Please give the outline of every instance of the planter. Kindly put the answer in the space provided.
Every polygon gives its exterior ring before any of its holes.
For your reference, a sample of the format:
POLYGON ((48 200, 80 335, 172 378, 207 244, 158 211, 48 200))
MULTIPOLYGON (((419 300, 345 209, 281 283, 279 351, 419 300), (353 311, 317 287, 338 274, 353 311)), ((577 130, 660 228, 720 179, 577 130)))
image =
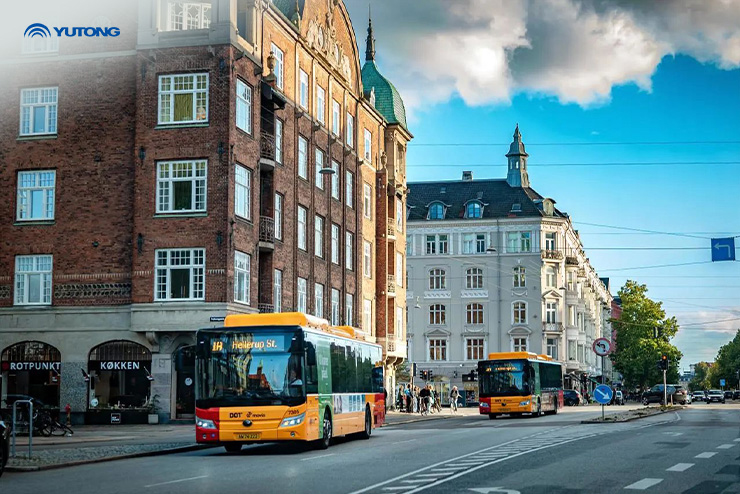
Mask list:
POLYGON ((148 414, 148 424, 153 425, 155 425, 159 423, 159 415, 155 413, 152 413, 148 414))

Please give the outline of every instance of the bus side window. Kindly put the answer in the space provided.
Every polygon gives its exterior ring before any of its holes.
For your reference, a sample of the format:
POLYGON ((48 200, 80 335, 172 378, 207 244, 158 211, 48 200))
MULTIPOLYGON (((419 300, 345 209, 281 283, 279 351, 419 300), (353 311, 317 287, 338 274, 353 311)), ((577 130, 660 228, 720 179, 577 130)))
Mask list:
POLYGON ((312 342, 306 342, 306 366, 305 370, 306 390, 306 394, 313 394, 318 393, 318 372, 316 354, 316 348, 312 342))

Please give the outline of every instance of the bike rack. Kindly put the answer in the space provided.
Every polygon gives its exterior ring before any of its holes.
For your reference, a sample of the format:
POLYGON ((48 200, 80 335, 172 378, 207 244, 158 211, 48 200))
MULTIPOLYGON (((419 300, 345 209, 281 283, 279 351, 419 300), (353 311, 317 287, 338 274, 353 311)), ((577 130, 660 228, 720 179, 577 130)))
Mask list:
POLYGON ((15 457, 16 445, 16 439, 17 423, 16 419, 17 415, 17 405, 27 403, 29 407, 29 421, 28 432, 29 436, 28 449, 28 455, 30 459, 32 455, 33 419, 34 421, 33 412, 33 404, 32 400, 18 400, 13 403, 12 420, 12 433, 11 456, 15 457))

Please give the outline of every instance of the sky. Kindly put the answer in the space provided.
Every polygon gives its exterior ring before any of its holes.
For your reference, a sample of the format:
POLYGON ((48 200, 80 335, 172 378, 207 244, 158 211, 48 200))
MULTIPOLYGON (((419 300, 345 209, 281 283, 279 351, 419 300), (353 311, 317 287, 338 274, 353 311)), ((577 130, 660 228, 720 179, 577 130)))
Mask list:
MULTIPOLYGON (((534 190, 555 200, 559 210, 569 213, 580 234, 588 257, 601 277, 609 277, 613 295, 629 278, 648 285, 648 297, 662 302, 668 316, 675 316, 682 327, 673 343, 683 352, 682 369, 698 361, 713 361, 720 346, 730 341, 740 326, 740 262, 711 262, 710 237, 735 237, 740 244, 740 74, 740 0, 667 0, 660 2, 601 0, 437 0, 413 1, 370 0, 379 68, 398 88, 407 107, 409 129, 414 136, 407 153, 408 181, 459 179, 463 170, 472 170, 475 178, 506 178, 505 155, 517 122, 529 155, 529 176, 534 190)), ((364 54, 369 1, 346 0, 361 50, 364 54)))

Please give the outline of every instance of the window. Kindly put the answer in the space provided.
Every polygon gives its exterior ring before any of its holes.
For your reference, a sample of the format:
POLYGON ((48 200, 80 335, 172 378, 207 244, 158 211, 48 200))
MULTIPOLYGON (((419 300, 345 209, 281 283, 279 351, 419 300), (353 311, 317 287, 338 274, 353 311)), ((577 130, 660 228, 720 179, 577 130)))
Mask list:
POLYGON ((235 271, 234 276, 234 301, 250 304, 250 282, 251 260, 251 256, 239 251, 235 251, 234 264, 235 271))
POLYGON ((354 178, 352 173, 346 170, 345 193, 345 202, 348 207, 353 208, 354 200, 354 178))
POLYGON ((472 201, 467 204, 466 209, 466 218, 471 219, 478 219, 482 217, 482 213, 483 207, 481 203, 477 201, 472 201))
POLYGON ((486 241, 485 234, 476 234, 476 253, 485 253, 486 251, 486 241))
POLYGON ((558 338, 546 338, 546 346, 547 352, 546 354, 555 360, 558 360, 558 338))
POLYGON ((573 271, 569 271, 567 274, 567 290, 569 291, 573 291, 574 289, 574 275, 573 271))
POLYGON ((158 120, 158 124, 208 122, 208 100, 209 78, 208 74, 180 74, 178 75, 164 75, 159 77, 158 120))
POLYGON ((177 1, 167 1, 167 30, 170 31, 199 29, 205 29, 209 28, 211 19, 211 2, 177 1))
POLYGON ((298 142, 298 176, 307 180, 308 172, 307 154, 308 150, 308 144, 307 140, 303 137, 299 135, 298 142))
POLYGON ((372 136, 371 131, 365 128, 364 131, 364 158, 368 161, 372 161, 372 136))
POLYGON ((22 89, 21 94, 20 117, 20 136, 50 134, 57 134, 57 128, 58 88, 54 87, 42 88, 22 89))
POLYGON ((331 324, 337 326, 341 324, 340 319, 340 294, 339 290, 332 288, 331 291, 331 324))
POLYGON ((476 234, 468 233, 462 235, 462 254, 472 254, 476 252, 476 234))
POLYGON ((546 302, 546 323, 557 323, 557 302, 546 302))
POLYGON ((345 303, 345 319, 344 323, 347 325, 352 326, 354 322, 354 315, 353 311, 354 305, 354 298, 352 294, 346 294, 345 303))
POLYGON ((336 100, 332 100, 332 133, 336 136, 340 136, 340 104, 336 100))
POLYGON ((363 262, 364 276, 370 278, 372 277, 372 272, 371 249, 371 243, 367 241, 363 240, 363 262))
POLYGON ((315 230, 314 234, 315 246, 315 256, 323 258, 323 228, 324 220, 322 216, 316 215, 315 218, 315 230))
POLYGON ((372 301, 364 298, 363 303, 363 328, 367 333, 371 333, 372 317, 372 301))
POLYGON ((434 235, 427 235, 426 238, 426 249, 425 251, 427 255, 432 255, 436 253, 436 236, 434 235))
POLYGON ((551 251, 557 250, 556 249, 556 233, 552 232, 550 233, 546 233, 545 236, 545 249, 551 251))
POLYGON ((403 204, 402 199, 396 198, 396 228, 398 232, 403 232, 403 204))
POLYGON ((276 65, 274 70, 276 77, 276 84, 278 88, 282 90, 284 86, 284 52, 273 43, 271 45, 271 51, 274 55, 276 59, 276 65))
POLYGON ((283 123, 280 119, 275 119, 275 162, 282 164, 282 151, 283 129, 283 123))
POLYGON ((523 352, 527 351, 527 338, 525 337, 516 337, 512 339, 512 348, 514 352, 523 352))
POLYGON ((340 197, 339 171, 339 162, 332 160, 331 167, 334 173, 331 176, 331 197, 339 201, 340 197))
POLYGON ((339 243, 339 239, 340 229, 339 225, 332 223, 331 228, 331 261, 335 264, 339 264, 340 254, 339 243))
POLYGON ((299 277, 297 280, 297 301, 296 305, 297 311, 303 313, 307 313, 307 279, 299 277))
POLYGON ((507 232, 507 252, 531 252, 531 232, 507 232))
POLYGON ((205 249, 168 249, 166 250, 156 250, 156 270, 155 277, 156 281, 155 300, 163 301, 170 300, 204 300, 205 278, 205 249))
POLYGON ((433 203, 429 207, 428 219, 433 220, 440 220, 444 219, 445 213, 446 212, 444 206, 440 203, 433 203))
POLYGON ((353 148, 354 140, 354 118, 350 113, 346 113, 346 144, 351 148, 353 148))
POLYGON ((429 290, 442 290, 446 289, 446 273, 444 269, 436 268, 429 271, 429 290))
POLYGON ((483 338, 466 338, 466 360, 470 360, 477 361, 484 359, 485 351, 485 344, 483 338))
POLYGON ((439 304, 434 304, 430 306, 429 315, 429 325, 442 325, 446 324, 446 309, 445 305, 439 304))
POLYGON ((241 80, 237 78, 236 87, 236 127, 250 134, 252 133, 252 91, 251 87, 241 80))
POLYGON ((316 148, 315 153, 315 186, 322 190, 324 189, 324 180, 323 175, 320 171, 324 165, 324 154, 322 150, 316 148))
POLYGON ((350 232, 346 232, 345 247, 345 267, 349 270, 353 270, 353 255, 354 235, 350 232))
POLYGON ((276 239, 281 240, 283 239, 282 230, 283 232, 283 196, 279 193, 275 193, 274 214, 274 234, 276 239))
POLYGON ((53 220, 55 211, 55 176, 56 172, 53 170, 45 170, 41 171, 18 172, 17 204, 17 220, 22 221, 29 220, 33 221, 46 220, 53 220))
POLYGON ((315 305, 314 315, 318 317, 323 317, 323 309, 324 285, 317 283, 315 283, 314 301, 315 305))
POLYGON ((306 239, 307 229, 307 209, 302 206, 298 206, 298 217, 297 221, 298 225, 298 248, 307 251, 307 243, 306 239))
POLYGON ((206 210, 206 160, 186 161, 162 162, 157 163, 157 191, 156 195, 157 213, 182 212, 197 212, 206 210))
POLYGON ((576 324, 576 317, 575 306, 569 304, 568 309, 568 322, 570 326, 575 326, 576 324))
POLYGON ((15 305, 50 305, 52 294, 52 279, 53 259, 53 255, 33 255, 29 256, 17 256, 15 268, 15 305))
POLYGON ((447 360, 447 339, 428 339, 429 353, 429 360, 436 361, 443 361, 447 360))
POLYGON ((439 235, 438 236, 438 248, 439 254, 448 254, 448 235, 446 234, 441 234, 439 235))
POLYGON ((302 108, 308 109, 308 74, 304 71, 300 69, 300 90, 299 103, 302 108))
POLYGON ((513 288, 521 288, 526 287, 526 278, 525 274, 526 272, 525 267, 521 266, 515 266, 513 272, 514 270, 513 279, 513 288))
POLYGON ((325 124, 325 91, 322 87, 318 86, 316 88, 316 118, 321 124, 325 124))
POLYGON ((466 310, 466 323, 469 325, 480 325, 484 324, 484 314, 483 305, 479 303, 473 303, 467 305, 466 310))
POLYGON ((282 312, 282 276, 283 274, 282 270, 276 269, 274 270, 273 293, 273 298, 274 312, 277 313, 282 312))
POLYGON ((235 214, 247 219, 251 219, 251 171, 244 167, 237 164, 235 167, 235 214))
POLYGON ((554 267, 550 266, 549 265, 546 269, 546 286, 551 287, 555 287, 557 282, 556 279, 556 272, 554 267))
POLYGON ((401 338, 403 334, 404 313, 404 308, 400 307, 396 307, 396 317, 394 330, 397 337, 401 338))
POLYGON ((372 206, 372 190, 371 185, 365 182, 363 185, 363 209, 364 217, 368 219, 372 219, 372 214, 371 210, 372 206))
POLYGON ((483 289, 483 270, 480 268, 470 268, 466 270, 466 289, 483 289))
POLYGON ((407 256, 411 256, 414 255, 413 240, 414 239, 407 239, 406 246, 406 254, 407 256))
POLYGON ((51 53, 58 52, 59 48, 59 37, 55 35, 42 37, 42 36, 23 37, 22 53, 26 54, 51 53))
POLYGON ((526 302, 520 302, 513 302, 513 312, 512 316, 513 316, 512 320, 513 324, 527 324, 527 313, 526 306, 527 306, 526 302))
POLYGON ((572 361, 575 361, 577 357, 577 349, 576 351, 577 344, 576 340, 568 340, 568 359, 572 361))
POLYGON ((400 252, 396 252, 395 274, 396 282, 399 287, 403 287, 403 256, 400 252))

